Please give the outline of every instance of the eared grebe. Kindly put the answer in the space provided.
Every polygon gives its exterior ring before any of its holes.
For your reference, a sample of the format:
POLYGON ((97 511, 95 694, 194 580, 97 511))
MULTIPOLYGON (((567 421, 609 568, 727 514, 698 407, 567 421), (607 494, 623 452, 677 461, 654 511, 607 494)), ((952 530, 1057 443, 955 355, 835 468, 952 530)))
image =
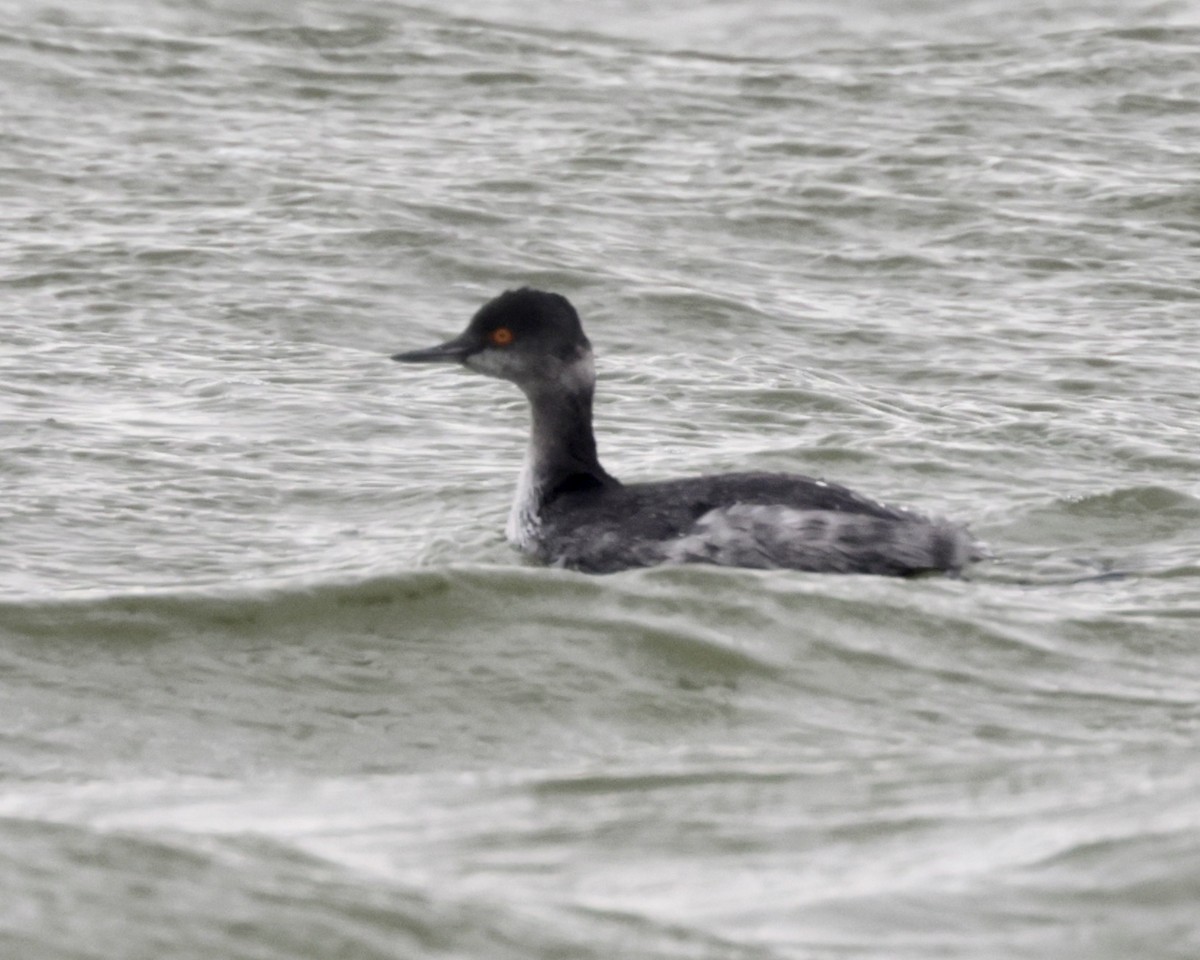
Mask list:
POLYGON ((574 307, 561 295, 525 288, 504 293, 482 306, 459 337, 432 348, 396 354, 393 360, 416 363, 448 362, 515 383, 526 394, 532 409, 532 435, 507 527, 507 537, 522 550, 547 563, 597 574, 660 564, 696 562, 754 568, 788 568, 802 571, 906 575, 930 571, 955 572, 980 554, 963 527, 870 500, 842 486, 799 475, 760 472, 717 475, 625 485, 606 472, 598 460, 592 422, 595 378, 592 351, 574 307))

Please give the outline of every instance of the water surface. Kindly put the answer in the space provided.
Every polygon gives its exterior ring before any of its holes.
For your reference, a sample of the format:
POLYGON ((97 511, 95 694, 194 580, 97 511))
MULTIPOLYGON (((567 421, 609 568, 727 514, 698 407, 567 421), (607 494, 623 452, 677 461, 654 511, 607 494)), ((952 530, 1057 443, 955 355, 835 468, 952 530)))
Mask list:
POLYGON ((14 958, 273 957, 1184 958, 1200 955, 1195 905, 1200 885, 1200 509, 1196 316, 1200 303, 1200 13, 1193 3, 676 3, 442 4, 67 1, 11 4, 0 17, 0 290, 0 903, 0 945, 14 958), (595 578, 528 565, 501 538, 527 426, 523 400, 506 385, 449 370, 399 369, 386 355, 453 335, 484 299, 521 283, 562 291, 578 306, 599 356, 598 434, 606 467, 628 480, 747 468, 808 472, 971 525, 997 555, 966 578, 901 581, 688 567, 595 578))

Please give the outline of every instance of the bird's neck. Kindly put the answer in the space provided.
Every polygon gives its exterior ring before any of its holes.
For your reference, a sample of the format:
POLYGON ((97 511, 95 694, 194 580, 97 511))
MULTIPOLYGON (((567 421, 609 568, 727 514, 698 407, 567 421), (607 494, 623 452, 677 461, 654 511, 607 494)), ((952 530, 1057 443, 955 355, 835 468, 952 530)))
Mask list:
POLYGON ((598 460, 592 420, 593 397, 591 389, 568 392, 554 391, 530 396, 532 423, 527 460, 535 484, 545 497, 551 497, 564 485, 587 485, 589 480, 601 485, 611 479, 598 460))
POLYGON ((559 383, 550 387, 525 390, 530 403, 532 424, 529 443, 508 526, 509 539, 523 546, 535 537, 541 511, 560 496, 618 485, 618 481, 606 472, 599 462, 592 422, 594 381, 590 375, 590 356, 586 371, 567 385, 559 383))

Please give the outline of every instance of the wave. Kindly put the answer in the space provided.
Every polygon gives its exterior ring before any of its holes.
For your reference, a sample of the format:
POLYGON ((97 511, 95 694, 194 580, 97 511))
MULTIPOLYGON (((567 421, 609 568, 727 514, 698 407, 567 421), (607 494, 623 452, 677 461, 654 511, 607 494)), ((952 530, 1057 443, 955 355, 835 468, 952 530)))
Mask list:
MULTIPOLYGON (((282 751, 304 764, 345 737, 347 723, 358 731, 346 765, 387 771, 395 763, 473 762, 505 752, 515 762, 630 740, 656 742, 703 731, 753 740, 764 751, 801 737, 845 737, 881 748, 903 747, 935 734, 995 745, 1037 738, 1089 743, 1134 738, 1185 722, 1178 711, 1196 695, 1187 646, 1172 639, 1187 624, 1174 617, 1146 623, 1125 589, 1116 593, 1107 613, 1096 609, 1104 584, 1044 590, 996 582, 823 577, 699 567, 650 570, 602 578, 528 567, 469 565, 340 582, 132 594, 0 604, 0 629, 12 674, 26 680, 16 694, 77 710, 117 709, 174 727, 237 726, 265 755, 282 751), (1147 660, 1143 650, 1154 641, 1157 659, 1147 660)), ((178 762, 211 763, 201 741, 178 762)))
POLYGON ((1195 549, 1200 540, 1200 498, 1167 486, 1149 484, 1121 487, 1088 494, 1062 497, 1029 507, 1002 531, 1005 541, 1013 546, 1050 548, 1059 557, 1069 553, 1077 559, 1077 565, 1091 566, 1098 572, 1109 570, 1136 571, 1162 575, 1194 566, 1195 549))
MULTIPOLYGON (((1166 946, 1154 956, 1191 956, 1184 949, 1200 858, 1189 743, 1172 749, 1057 753, 1033 748, 990 757, 953 751, 912 755, 797 754, 777 767, 731 752, 707 762, 666 756, 583 765, 573 774, 560 765, 473 775, 160 780, 35 787, 14 800, 0 794, 0 851, 16 930, 40 946, 82 935, 98 950, 133 932, 136 943, 167 942, 179 928, 203 934, 205 955, 309 956, 613 957, 632 941, 644 957, 767 957, 766 948, 738 950, 728 937, 763 914, 801 919, 786 933, 793 944, 852 943, 863 956, 893 956, 896 942, 921 944, 917 954, 1001 955, 1015 915, 1036 918, 1022 941, 1038 956, 1076 956, 1080 909, 1088 911, 1089 929, 1166 946), (65 893, 73 908, 47 923, 43 904, 62 904, 65 893)), ((1128 956, 1128 942, 1102 956, 1128 956)))
MULTIPOLYGON (((628 920, 533 911, 455 891, 454 885, 358 875, 286 843, 255 836, 209 838, 202 841, 169 834, 150 837, 126 832, 97 831, 82 826, 0 817, 1 863, 10 882, 5 885, 8 911, 2 942, 21 944, 21 956, 80 956, 79 943, 87 943, 89 956, 150 956, 168 942, 173 957, 247 956, 277 958, 353 956, 367 958, 487 957, 491 960, 574 957, 586 960, 612 956, 612 944, 630 936, 628 920), (47 910, 69 902, 66 913, 47 910)), ((638 955, 652 958, 695 956, 709 938, 665 927, 640 932, 638 955)), ((720 955, 750 958, 754 953, 735 949, 720 955)))

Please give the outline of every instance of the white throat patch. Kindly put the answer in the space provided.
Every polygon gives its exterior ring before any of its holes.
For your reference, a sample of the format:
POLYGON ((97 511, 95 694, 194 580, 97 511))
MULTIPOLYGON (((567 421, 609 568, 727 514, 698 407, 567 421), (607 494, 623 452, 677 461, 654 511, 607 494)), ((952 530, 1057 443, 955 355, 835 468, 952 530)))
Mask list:
POLYGON ((506 526, 506 537, 510 543, 527 552, 533 552, 540 527, 540 519, 538 515, 538 505, 542 491, 535 485, 536 455, 531 443, 526 453, 506 526))

